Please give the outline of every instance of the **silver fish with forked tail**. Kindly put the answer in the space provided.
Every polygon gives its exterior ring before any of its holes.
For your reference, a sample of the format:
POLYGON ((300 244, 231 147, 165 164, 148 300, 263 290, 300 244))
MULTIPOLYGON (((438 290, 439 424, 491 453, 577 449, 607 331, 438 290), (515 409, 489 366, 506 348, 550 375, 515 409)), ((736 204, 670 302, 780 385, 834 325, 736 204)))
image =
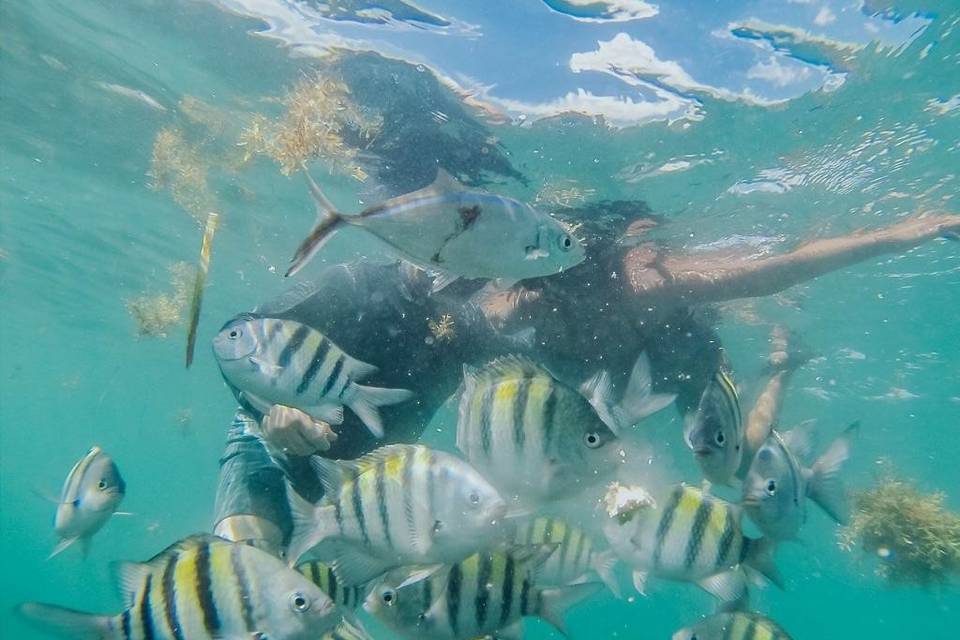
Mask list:
POLYGON ((580 242, 569 233, 560 222, 522 202, 489 193, 467 190, 440 168, 436 180, 426 188, 393 198, 353 215, 340 214, 304 170, 319 214, 318 222, 297 250, 286 276, 294 275, 310 260, 336 231, 346 225, 362 228, 391 246, 398 255, 421 268, 439 274, 433 288, 437 291, 459 277, 501 279, 512 283, 527 278, 552 275, 575 266, 584 260, 585 252, 580 242))
POLYGON ((113 515, 125 495, 126 486, 114 461, 98 447, 94 446, 72 468, 65 481, 55 516, 55 531, 61 539, 48 558, 55 556, 79 540, 85 556, 88 550, 90 539, 113 515))

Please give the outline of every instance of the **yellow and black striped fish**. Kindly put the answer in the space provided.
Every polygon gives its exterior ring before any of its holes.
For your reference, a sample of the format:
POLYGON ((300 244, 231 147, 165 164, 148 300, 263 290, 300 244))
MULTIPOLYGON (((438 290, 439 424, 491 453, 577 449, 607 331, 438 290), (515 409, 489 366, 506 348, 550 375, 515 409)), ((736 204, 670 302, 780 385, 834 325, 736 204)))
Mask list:
POLYGON ((539 616, 562 631, 564 614, 569 607, 602 589, 601 583, 584 583, 545 590, 535 584, 536 570, 557 548, 555 544, 476 553, 459 562, 439 568, 403 569, 391 572, 375 585, 365 601, 364 608, 387 626, 407 637, 431 640, 466 640, 491 635, 518 637, 522 617, 539 616))
POLYGON ((559 586, 582 581, 585 577, 595 572, 615 595, 620 596, 620 590, 613 570, 617 560, 612 550, 597 551, 591 538, 581 529, 558 519, 546 517, 539 517, 518 527, 514 541, 518 545, 558 544, 557 548, 537 571, 537 583, 542 586, 559 586))
POLYGON ((729 375, 722 369, 716 372, 703 393, 697 409, 685 418, 684 437, 688 447, 692 450, 705 478, 712 483, 730 486, 733 482, 740 466, 743 453, 744 427, 739 397, 735 384, 729 375))
POLYGON ((378 407, 400 403, 412 397, 412 392, 402 389, 389 389, 359 385, 358 382, 377 372, 376 367, 351 357, 320 332, 296 321, 255 316, 246 314, 233 319, 224 326, 213 341, 214 352, 224 377, 254 409, 266 414, 272 405, 280 404, 299 409, 316 419, 332 424, 343 423, 343 407, 348 406, 375 436, 383 437, 383 427, 378 407))
POLYGON ((676 580, 696 582, 723 601, 738 601, 745 595, 746 587, 744 575, 737 567, 745 565, 758 571, 777 584, 782 584, 773 560, 774 542, 767 538, 753 539, 745 537, 741 527, 742 511, 740 507, 705 493, 698 488, 682 485, 671 490, 666 499, 654 507, 637 510, 630 518, 611 518, 605 524, 604 533, 619 557, 634 568, 634 585, 643 594, 648 575, 676 580))
POLYGON ((120 577, 126 603, 125 611, 115 616, 103 616, 74 611, 51 605, 32 603, 21 604, 20 613, 49 630, 71 637, 117 640, 210 640, 228 638, 267 638, 271 640, 313 640, 341 622, 341 615, 331 599, 303 575, 286 567, 280 560, 257 548, 206 535, 197 535, 175 544, 145 563, 125 563, 120 566, 120 577))
POLYGON ((460 400, 457 433, 457 446, 474 466, 492 480, 507 498, 517 498, 524 503, 536 503, 568 496, 579 487, 600 483, 615 471, 619 456, 618 438, 586 396, 561 382, 540 365, 520 356, 505 356, 477 370, 464 367, 464 389, 460 400))
POLYGON ((338 580, 331 564, 318 560, 310 560, 296 564, 296 569, 311 580, 339 606, 349 609, 355 609, 363 601, 366 591, 365 586, 349 586, 341 584, 338 580))
POLYGON ((500 535, 507 535, 504 521, 508 507, 494 487, 466 462, 452 455, 420 445, 397 445, 384 446, 354 461, 335 461, 314 456, 311 462, 325 489, 325 499, 318 505, 307 503, 290 490, 294 529, 288 549, 288 557, 295 563, 309 550, 316 547, 315 558, 329 561, 342 585, 361 585, 392 568, 405 565, 451 562, 483 547, 495 545, 500 535))
POLYGON ((694 625, 679 630, 672 636, 672 640, 791 640, 790 636, 776 623, 760 614, 744 612, 718 613, 694 625))

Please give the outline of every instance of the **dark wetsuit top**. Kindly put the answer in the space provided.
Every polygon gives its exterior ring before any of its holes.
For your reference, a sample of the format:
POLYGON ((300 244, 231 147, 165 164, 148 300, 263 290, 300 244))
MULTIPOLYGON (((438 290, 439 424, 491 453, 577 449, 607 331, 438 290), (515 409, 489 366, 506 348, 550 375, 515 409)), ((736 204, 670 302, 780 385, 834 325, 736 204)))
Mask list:
MULTIPOLYGON (((437 410, 461 384, 463 363, 480 365, 500 355, 525 351, 564 380, 574 385, 601 369, 608 369, 616 385, 623 383, 642 349, 650 355, 656 391, 678 393, 677 407, 683 412, 694 406, 719 360, 719 344, 713 332, 685 310, 651 324, 627 316, 624 311, 594 301, 591 293, 613 286, 607 268, 587 265, 562 275, 524 284, 539 288, 540 298, 510 319, 510 330, 533 327, 536 335, 531 345, 495 329, 470 297, 477 287, 459 283, 431 295, 429 280, 396 264, 382 265, 360 262, 328 267, 312 282, 304 281, 285 294, 253 311, 265 316, 293 319, 318 329, 353 357, 379 367, 379 371, 364 382, 374 386, 411 389, 416 395, 411 401, 381 408, 386 432, 384 441, 376 441, 353 413, 346 410, 343 424, 335 427, 339 436, 325 457, 350 459, 388 442, 414 442, 437 410), (447 314, 452 319, 453 337, 448 340, 434 337, 429 324, 447 314)), ((221 465, 215 523, 231 515, 254 515, 276 524, 286 540, 291 530, 284 475, 301 495, 315 502, 323 493, 305 458, 289 459, 282 470, 251 431, 262 416, 249 407, 240 407, 231 427, 221 465)))

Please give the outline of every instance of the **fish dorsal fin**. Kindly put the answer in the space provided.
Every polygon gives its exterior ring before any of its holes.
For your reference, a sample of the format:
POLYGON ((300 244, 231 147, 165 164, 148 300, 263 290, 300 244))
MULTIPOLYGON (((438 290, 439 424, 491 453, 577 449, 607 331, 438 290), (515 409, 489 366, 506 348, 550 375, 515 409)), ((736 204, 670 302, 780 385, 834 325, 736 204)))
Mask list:
POLYGON ((441 167, 438 166, 436 176, 432 183, 430 184, 430 188, 435 190, 448 192, 453 191, 461 191, 465 190, 464 186, 453 176, 441 167))
POLYGON ((805 461, 810 457, 816 444, 816 434, 814 430, 815 420, 811 419, 800 423, 788 432, 779 432, 782 442, 798 460, 805 461))
POLYGON ((153 566, 164 563, 171 554, 178 553, 188 549, 195 548, 200 545, 218 542, 223 543, 230 543, 226 539, 207 533, 197 533, 186 537, 170 545, 155 555, 143 564, 153 566))
POLYGON ((325 495, 332 496, 338 494, 346 481, 351 480, 382 463, 389 458, 400 456, 413 457, 418 449, 423 448, 419 445, 399 444, 393 444, 384 446, 353 460, 333 460, 316 456, 311 457, 311 465, 324 487, 325 495))
POLYGON ((510 354, 496 359, 481 368, 470 371, 464 370, 466 384, 482 382, 487 382, 501 378, 510 377, 518 377, 527 378, 539 376, 554 377, 545 367, 522 355, 510 354))
POLYGON ((120 562, 115 565, 118 582, 118 588, 122 599, 124 603, 124 607, 128 609, 134 606, 136 594, 142 589, 147 575, 151 570, 151 565, 147 563, 127 562, 120 562))

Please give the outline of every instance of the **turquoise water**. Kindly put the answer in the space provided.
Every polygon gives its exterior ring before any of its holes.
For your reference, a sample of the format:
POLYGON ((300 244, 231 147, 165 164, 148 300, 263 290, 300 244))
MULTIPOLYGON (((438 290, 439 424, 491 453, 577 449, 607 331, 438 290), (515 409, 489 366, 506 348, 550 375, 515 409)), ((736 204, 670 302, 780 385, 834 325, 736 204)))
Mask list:
MULTIPOLYGON (((488 189, 548 208, 606 200, 641 200, 665 221, 656 236, 679 254, 732 245, 734 252, 784 252, 806 241, 877 228, 918 212, 955 212, 960 146, 960 5, 953 3, 868 3, 881 15, 840 4, 786 3, 778 9, 747 3, 664 6, 658 15, 623 21, 563 13, 578 2, 418 3, 434 18, 414 15, 405 3, 371 3, 383 11, 322 17, 322 10, 284 2, 66 2, 4 3, 0 8, 0 293, 4 319, 0 337, 0 555, 3 559, 0 625, 4 638, 42 637, 13 614, 14 604, 33 599, 103 613, 120 609, 110 562, 143 559, 190 533, 211 530, 219 458, 236 404, 209 350, 210 341, 225 320, 283 291, 282 270, 314 218, 303 180, 261 154, 244 164, 241 133, 259 112, 276 119, 284 111, 277 99, 318 68, 338 70, 365 114, 387 113, 386 137, 366 145, 355 161, 370 170, 389 152, 392 169, 361 183, 331 162, 315 170, 336 202, 351 203, 347 210, 423 185, 432 177, 422 158, 435 150, 460 176, 489 179, 488 189), (115 517, 95 538, 87 560, 74 549, 50 561, 53 507, 36 493, 56 495, 70 466, 94 443, 112 454, 127 481, 126 517, 115 517), (205 209, 221 212, 192 369, 183 369, 186 311, 159 336, 139 336, 128 301, 172 291, 170 265, 196 261, 205 209), (163 129, 179 131, 205 173, 180 191, 151 188, 151 157, 163 129), (334 63, 314 58, 332 44, 344 47, 334 63), (654 63, 636 43, 655 43, 654 63), (755 83, 776 66, 781 80, 755 83), (556 115, 568 109, 590 116, 556 115)), ((748 405, 762 383, 769 327, 778 322, 798 332, 819 357, 796 373, 786 397, 782 425, 815 418, 827 436, 859 418, 863 430, 845 475, 852 488, 868 488, 882 457, 926 491, 945 490, 949 507, 960 510, 960 436, 960 257, 956 243, 937 239, 904 253, 875 258, 788 289, 782 295, 723 303, 717 328, 748 405)), ((760 590, 754 603, 798 638, 952 637, 960 601, 955 588, 890 587, 874 574, 875 560, 839 550, 836 526, 813 507, 799 545, 785 545, 777 557, 789 588, 760 590)), ((622 602, 602 595, 577 608, 568 619, 572 638, 663 637, 711 610, 711 600, 693 586, 660 581, 647 597, 622 602)), ((680 438, 680 417, 667 410, 637 436, 656 451, 657 477, 698 483, 699 474, 680 438)), ((324 248, 324 262, 385 258, 382 246, 349 231, 324 248)), ((437 442, 450 443, 450 415, 441 413, 427 433, 437 442)), ((528 637, 558 637, 545 624, 530 620, 528 637)), ((371 624, 376 638, 393 636, 371 624)))

